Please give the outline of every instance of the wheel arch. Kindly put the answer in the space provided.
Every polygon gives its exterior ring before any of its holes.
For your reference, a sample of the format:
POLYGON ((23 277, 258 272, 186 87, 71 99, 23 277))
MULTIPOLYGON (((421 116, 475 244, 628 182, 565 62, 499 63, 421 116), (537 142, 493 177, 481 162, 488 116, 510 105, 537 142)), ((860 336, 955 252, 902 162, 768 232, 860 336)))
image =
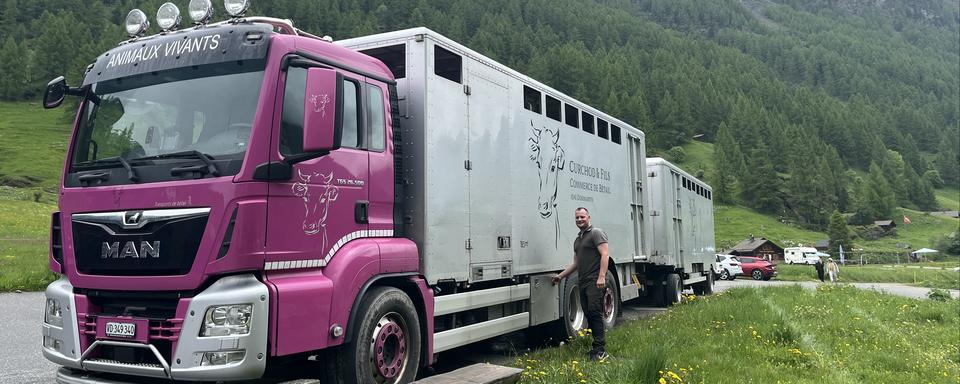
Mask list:
POLYGON ((391 287, 396 288, 408 295, 413 303, 419 320, 422 346, 420 360, 421 366, 430 366, 432 348, 431 338, 427 310, 425 303, 427 299, 422 294, 416 282, 410 278, 419 277, 415 272, 400 273, 377 275, 368 280, 362 287, 355 298, 346 324, 343 345, 353 343, 354 327, 359 311, 359 306, 368 291, 375 287, 391 287))

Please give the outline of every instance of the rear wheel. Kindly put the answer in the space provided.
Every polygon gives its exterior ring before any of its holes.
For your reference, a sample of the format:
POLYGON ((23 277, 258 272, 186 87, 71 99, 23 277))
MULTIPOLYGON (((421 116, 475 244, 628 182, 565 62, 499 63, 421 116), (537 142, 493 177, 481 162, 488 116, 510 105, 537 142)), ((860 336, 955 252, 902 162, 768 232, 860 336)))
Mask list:
POLYGON ((713 293, 714 275, 711 270, 706 276, 706 280, 702 282, 696 283, 693 288, 694 288, 694 293, 699 296, 707 295, 711 295, 713 293))
POLYGON ((609 329, 615 326, 616 322, 621 310, 621 304, 617 283, 612 274, 608 272, 605 276, 606 285, 603 297, 603 320, 606 328, 609 329))
POLYGON ((679 275, 675 273, 667 274, 666 285, 664 291, 664 301, 667 306, 679 303, 681 301, 682 287, 679 275))
POLYGON ((354 339, 345 346, 345 353, 338 354, 337 363, 339 382, 353 384, 395 384, 411 382, 415 379, 420 363, 421 339, 419 319, 412 301, 404 292, 392 287, 375 287, 365 295, 359 307, 361 312, 353 326, 354 339))
POLYGON ((527 332, 528 338, 539 339, 540 341, 557 342, 566 340, 576 335, 578 331, 586 327, 586 318, 580 304, 580 299, 578 281, 578 274, 574 272, 560 282, 560 319, 538 327, 527 332))

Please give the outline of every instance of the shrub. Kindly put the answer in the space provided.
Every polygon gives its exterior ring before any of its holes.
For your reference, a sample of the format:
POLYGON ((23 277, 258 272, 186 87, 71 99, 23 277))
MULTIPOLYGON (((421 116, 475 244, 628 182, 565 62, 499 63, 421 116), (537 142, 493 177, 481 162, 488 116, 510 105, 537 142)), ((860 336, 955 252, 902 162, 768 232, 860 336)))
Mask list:
POLYGON ((928 293, 928 298, 932 300, 937 301, 946 302, 951 300, 952 298, 950 294, 947 290, 941 289, 931 289, 928 293))

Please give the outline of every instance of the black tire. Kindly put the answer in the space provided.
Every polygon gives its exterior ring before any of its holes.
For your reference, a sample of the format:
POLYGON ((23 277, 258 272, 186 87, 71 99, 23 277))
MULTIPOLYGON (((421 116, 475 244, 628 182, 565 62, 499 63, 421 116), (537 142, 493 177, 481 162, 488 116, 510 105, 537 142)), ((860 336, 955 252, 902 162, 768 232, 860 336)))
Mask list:
POLYGON ((342 353, 338 353, 336 358, 337 382, 347 384, 356 384, 409 383, 415 379, 420 365, 422 342, 419 319, 412 301, 403 291, 392 287, 373 287, 363 298, 359 306, 361 312, 352 328, 354 339, 344 346, 342 353))
POLYGON ((758 269, 756 269, 752 271, 751 275, 754 280, 761 280, 763 277, 762 272, 758 269))
POLYGON ((723 268, 720 275, 720 279, 723 280, 733 280, 732 276, 731 275, 728 270, 724 269, 723 268))
POLYGON ((763 281, 767 281, 771 280, 772 276, 766 276, 762 278, 763 281))
POLYGON ((666 276, 666 284, 664 288, 664 301, 667 306, 676 304, 681 301, 682 285, 679 274, 671 273, 666 276))
POLYGON ((715 292, 713 287, 715 283, 715 279, 713 271, 709 271, 707 275, 707 280, 704 285, 703 293, 701 294, 706 295, 711 295, 715 292))
POLYGON ((580 305, 580 301, 578 281, 578 275, 575 271, 560 282, 560 319, 544 325, 544 332, 535 332, 532 334, 549 341, 564 341, 575 336, 580 329, 586 328, 586 317, 580 305))
POLYGON ((605 283, 606 285, 604 297, 604 322, 606 329, 610 329, 615 326, 622 309, 622 303, 620 298, 619 287, 617 282, 612 273, 608 271, 605 276, 605 283))
POLYGON ((693 286, 693 290, 695 295, 700 296, 704 296, 713 294, 714 275, 711 269, 706 276, 706 280, 702 282, 696 283, 693 286))

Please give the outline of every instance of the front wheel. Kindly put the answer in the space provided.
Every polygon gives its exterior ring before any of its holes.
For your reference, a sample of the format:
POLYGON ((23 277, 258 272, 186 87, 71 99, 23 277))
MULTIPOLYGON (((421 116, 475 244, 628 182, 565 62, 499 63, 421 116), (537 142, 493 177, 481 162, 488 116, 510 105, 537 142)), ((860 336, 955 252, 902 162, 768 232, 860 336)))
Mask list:
POLYGON ((343 383, 354 384, 396 384, 412 382, 415 378, 420 364, 421 342, 420 323, 412 300, 401 290, 390 287, 375 287, 365 295, 360 305, 361 315, 353 326, 353 334, 355 338, 346 345, 346 353, 339 354, 338 361, 339 380, 343 383))
POLYGON ((752 278, 755 280, 760 280, 763 278, 762 273, 759 269, 757 269, 752 272, 752 278))
POLYGON ((729 277, 731 276, 729 272, 725 269, 723 269, 720 274, 720 279, 723 280, 733 280, 729 277))

